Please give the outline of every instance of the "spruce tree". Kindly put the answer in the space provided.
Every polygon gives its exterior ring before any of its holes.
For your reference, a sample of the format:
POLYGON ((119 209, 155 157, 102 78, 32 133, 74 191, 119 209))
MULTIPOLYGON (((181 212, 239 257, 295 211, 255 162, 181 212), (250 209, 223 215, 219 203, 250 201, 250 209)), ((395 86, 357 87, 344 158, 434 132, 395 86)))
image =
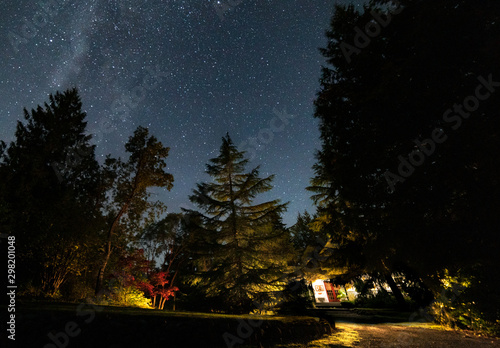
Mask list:
POLYGON ((257 195, 271 190, 273 175, 263 178, 259 177, 259 166, 246 173, 245 168, 248 162, 243 153, 237 150, 229 135, 223 138, 219 156, 210 160, 206 172, 212 177, 213 181, 198 184, 190 200, 200 208, 201 212, 190 211, 195 228, 197 242, 195 266, 195 274, 191 280, 215 303, 219 300, 218 306, 230 312, 249 312, 253 306, 252 302, 272 301, 274 295, 281 290, 285 284, 283 274, 286 267, 286 259, 291 250, 285 228, 280 223, 280 213, 286 209, 286 204, 281 204, 278 199, 261 203, 253 203, 257 195))

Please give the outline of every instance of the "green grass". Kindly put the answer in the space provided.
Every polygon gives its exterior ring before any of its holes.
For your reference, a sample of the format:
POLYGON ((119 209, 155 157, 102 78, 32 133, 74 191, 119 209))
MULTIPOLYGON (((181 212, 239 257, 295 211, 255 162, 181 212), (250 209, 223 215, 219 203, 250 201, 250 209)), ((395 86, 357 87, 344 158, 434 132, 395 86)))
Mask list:
MULTIPOLYGON (((190 318, 217 319, 267 320, 278 320, 284 322, 289 322, 307 320, 312 317, 298 316, 289 316, 277 315, 277 316, 246 314, 248 315, 239 315, 216 313, 195 312, 187 311, 177 311, 150 309, 145 309, 133 307, 105 306, 101 305, 93 305, 101 310, 106 314, 115 314, 139 316, 153 316, 176 317, 190 318)), ((81 303, 46 302, 35 303, 29 303, 19 304, 17 310, 21 312, 36 311, 75 312, 81 303)))

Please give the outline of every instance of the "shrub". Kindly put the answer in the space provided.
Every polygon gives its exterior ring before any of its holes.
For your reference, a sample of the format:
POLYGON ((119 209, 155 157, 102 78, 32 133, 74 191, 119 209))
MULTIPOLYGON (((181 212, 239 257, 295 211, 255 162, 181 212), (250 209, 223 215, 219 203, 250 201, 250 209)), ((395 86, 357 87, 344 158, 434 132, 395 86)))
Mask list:
POLYGON ((119 286, 111 289, 112 291, 109 305, 124 306, 128 306, 144 308, 151 309, 151 301, 145 297, 143 292, 138 289, 134 286, 127 286, 123 287, 119 286))
POLYGON ((280 294, 281 301, 276 307, 277 312, 281 314, 305 314, 308 308, 313 308, 313 297, 309 288, 304 280, 300 281, 293 281, 288 284, 284 290, 280 294))
POLYGON ((447 270, 444 275, 441 279, 442 286, 441 291, 430 307, 430 312, 434 317, 437 322, 451 328, 472 330, 476 332, 496 336, 500 336, 500 319, 489 313, 482 311, 481 308, 476 301, 481 295, 482 290, 479 285, 479 282, 475 281, 474 276, 466 275, 458 272, 452 277, 447 270))
POLYGON ((341 303, 341 307, 344 308, 354 308, 355 306, 355 301, 342 301, 341 303))
POLYGON ((394 296, 386 291, 380 291, 374 295, 369 294, 365 296, 361 296, 355 299, 354 303, 356 307, 367 308, 395 308, 399 306, 394 296))
POLYGON ((369 278, 365 280, 359 278, 354 281, 354 287, 358 293, 358 297, 354 301, 355 307, 368 308, 394 308, 399 305, 393 295, 381 287, 378 292, 374 294, 371 289, 375 288, 375 279, 369 278))

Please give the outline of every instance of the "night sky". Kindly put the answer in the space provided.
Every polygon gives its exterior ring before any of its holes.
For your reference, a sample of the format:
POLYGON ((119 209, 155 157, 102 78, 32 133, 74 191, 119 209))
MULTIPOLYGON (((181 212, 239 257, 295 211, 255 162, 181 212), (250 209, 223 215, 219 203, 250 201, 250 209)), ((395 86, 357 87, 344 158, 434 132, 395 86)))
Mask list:
POLYGON ((298 212, 314 211, 310 195, 305 189, 313 175, 314 153, 320 146, 317 122, 313 117, 313 104, 323 61, 317 49, 326 45, 324 34, 332 14, 334 1, 320 0, 242 0, 165 1, 155 0, 78 1, 74 0, 10 1, 3 3, 0 18, 1 56, 0 77, 0 139, 9 142, 13 140, 17 120, 22 119, 22 107, 31 108, 48 100, 48 94, 74 87, 79 89, 88 123, 100 160, 109 153, 115 156, 124 156, 123 146, 138 125, 146 126, 165 145, 171 148, 166 170, 174 175, 174 188, 169 192, 155 190, 155 197, 165 202, 169 212, 179 212, 181 207, 192 208, 188 198, 197 182, 209 180, 204 172, 207 161, 218 155, 222 137, 228 132, 240 150, 245 150, 251 161, 248 169, 261 164, 261 176, 275 174, 274 189, 261 198, 291 201, 283 222, 292 225, 298 212))

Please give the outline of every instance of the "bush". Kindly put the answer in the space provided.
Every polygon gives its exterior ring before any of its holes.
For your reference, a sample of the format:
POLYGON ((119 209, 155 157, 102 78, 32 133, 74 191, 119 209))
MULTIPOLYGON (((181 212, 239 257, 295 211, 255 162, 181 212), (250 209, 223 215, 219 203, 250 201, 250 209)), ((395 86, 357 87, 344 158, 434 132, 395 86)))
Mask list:
POLYGON ((281 294, 281 301, 276 307, 277 312, 280 314, 296 314, 301 315, 306 313, 307 309, 313 307, 313 297, 309 288, 304 280, 299 281, 294 281, 290 282, 281 294))
POLYGON ((33 283, 31 280, 19 286, 18 296, 21 297, 27 297, 32 298, 43 297, 41 287, 33 285, 33 283))
POLYGON ((115 285, 115 286, 110 287, 110 291, 103 293, 94 300, 95 303, 99 305, 123 306, 136 307, 150 309, 152 308, 151 304, 151 300, 145 297, 143 292, 138 289, 134 286, 120 286, 115 285))
POLYGON ((500 336, 500 320, 492 321, 485 319, 485 313, 480 312, 475 308, 474 303, 468 302, 462 302, 459 300, 452 303, 445 301, 436 301, 431 305, 430 312, 434 317, 438 323, 451 328, 472 330, 479 333, 483 333, 492 336, 500 336))
MULTIPOLYGON (((481 288, 478 281, 472 275, 465 275, 458 272, 452 277, 446 270, 441 280, 442 288, 440 293, 430 307, 430 312, 438 323, 451 328, 472 330, 476 332, 494 336, 500 336, 500 319, 498 316, 498 308, 494 308, 488 312, 480 310, 485 307, 485 303, 478 304, 476 299, 481 299, 484 288, 481 288)), ((488 300, 484 298, 482 302, 488 302, 493 303, 495 299, 488 300)))
POLYGON ((68 301, 80 301, 90 297, 93 297, 95 293, 94 282, 92 282, 96 279, 85 279, 81 277, 74 276, 70 276, 66 282, 60 286, 61 293, 64 299, 68 301))
POLYGON ((401 290, 411 298, 410 308, 415 309, 429 306, 432 302, 434 298, 434 294, 432 292, 418 277, 410 275, 405 275, 404 281, 397 283, 401 288, 401 290))
POLYGON ((344 308, 354 308, 355 306, 355 301, 342 301, 341 303, 341 307, 344 308))
POLYGON ((125 287, 120 287, 116 289, 113 289, 113 298, 115 301, 114 305, 130 306, 144 308, 151 308, 151 300, 144 297, 144 293, 133 286, 129 286, 125 287))
POLYGON ((377 294, 373 295, 360 296, 354 301, 355 307, 368 308, 397 308, 398 304, 395 298, 389 293, 385 291, 379 291, 377 294))
POLYGON ((354 287, 358 293, 358 297, 354 300, 354 304, 356 307, 367 308, 395 308, 399 306, 394 296, 381 287, 377 293, 373 294, 371 290, 375 287, 375 278, 369 278, 365 280, 359 278, 354 281, 354 287))

